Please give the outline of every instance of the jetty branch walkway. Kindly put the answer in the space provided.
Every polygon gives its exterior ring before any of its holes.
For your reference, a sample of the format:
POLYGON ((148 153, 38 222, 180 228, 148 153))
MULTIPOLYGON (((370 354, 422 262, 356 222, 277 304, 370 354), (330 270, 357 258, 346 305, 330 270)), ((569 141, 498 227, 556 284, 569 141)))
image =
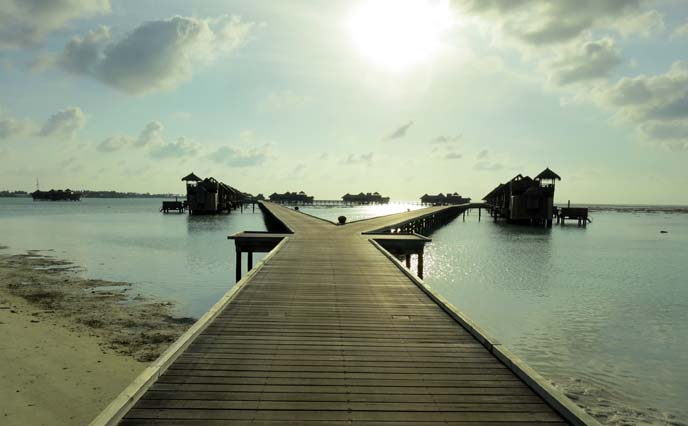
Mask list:
POLYGON ((455 217, 462 212, 461 206, 433 207, 355 222, 341 226, 271 203, 262 203, 265 213, 283 224, 286 231, 265 258, 242 278, 224 297, 94 420, 92 425, 460 425, 599 425, 427 286, 376 240, 379 231, 391 231, 426 218, 455 217))

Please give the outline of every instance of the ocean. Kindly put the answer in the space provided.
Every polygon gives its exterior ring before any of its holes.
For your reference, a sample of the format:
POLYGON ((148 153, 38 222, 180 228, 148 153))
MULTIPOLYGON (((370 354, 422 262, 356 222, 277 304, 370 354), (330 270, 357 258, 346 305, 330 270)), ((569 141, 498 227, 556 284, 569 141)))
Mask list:
MULTIPOLYGON (((688 416, 688 279, 688 216, 685 209, 658 209, 650 207, 602 206, 592 212, 593 223, 584 228, 571 225, 549 229, 494 223, 484 211, 480 222, 476 211, 433 233, 425 254, 425 282, 571 397, 612 425, 631 424, 684 425, 688 416)), ((189 217, 185 214, 159 214, 160 199, 86 199, 77 203, 34 202, 25 198, 0 198, 0 244, 10 247, 3 252, 38 250, 75 262, 87 277, 134 283, 132 292, 175 302, 178 315, 199 317, 234 284, 234 246, 226 237, 242 230, 266 230, 260 211, 218 216, 189 217)), ((420 207, 411 204, 326 208, 302 207, 301 211, 332 220, 343 214, 351 221, 420 207)))

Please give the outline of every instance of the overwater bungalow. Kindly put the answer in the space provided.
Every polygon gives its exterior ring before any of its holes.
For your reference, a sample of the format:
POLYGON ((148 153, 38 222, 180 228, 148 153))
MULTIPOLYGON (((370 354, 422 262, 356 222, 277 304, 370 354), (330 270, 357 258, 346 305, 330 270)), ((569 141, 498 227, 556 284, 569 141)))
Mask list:
POLYGON ((470 203, 471 198, 465 198, 460 195, 456 192, 452 193, 447 193, 447 195, 440 193, 436 195, 432 195, 426 194, 421 197, 420 200, 422 204, 439 205, 456 205, 470 203))
POLYGON ((377 192, 371 193, 370 192, 366 193, 361 192, 358 194, 352 194, 354 195, 348 193, 341 197, 345 203, 360 204, 385 204, 389 203, 390 197, 384 197, 377 192))
POLYGON ((533 178, 519 174, 506 183, 500 184, 482 198, 492 209, 492 213, 495 218, 500 217, 504 218, 511 222, 519 223, 544 224, 551 227, 554 214, 554 208, 553 204, 555 187, 555 181, 562 180, 560 176, 548 168, 533 178))
POLYGON ((313 204, 314 196, 309 196, 303 191, 299 192, 286 192, 282 194, 274 193, 269 196, 269 201, 282 204, 313 204))
POLYGON ((48 191, 42 191, 38 190, 34 191, 31 195, 34 201, 80 201, 81 197, 81 193, 77 192, 74 192, 69 189, 63 190, 56 190, 52 189, 48 191))
POLYGON ((237 189, 219 181, 212 177, 202 179, 193 173, 190 174, 181 179, 186 182, 187 196, 187 203, 190 214, 216 214, 222 212, 229 212, 233 209, 237 208, 246 198, 245 194, 237 189))

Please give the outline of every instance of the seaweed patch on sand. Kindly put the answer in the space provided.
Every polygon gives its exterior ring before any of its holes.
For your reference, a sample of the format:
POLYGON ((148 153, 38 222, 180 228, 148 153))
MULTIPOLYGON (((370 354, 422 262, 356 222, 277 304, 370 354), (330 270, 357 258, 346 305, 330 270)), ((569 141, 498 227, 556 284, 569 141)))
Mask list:
POLYGON ((69 320, 70 328, 77 332, 86 332, 100 338, 102 346, 144 362, 153 361, 195 321, 191 318, 180 318, 172 316, 172 304, 168 302, 153 301, 140 296, 132 298, 127 295, 131 284, 83 278, 78 275, 79 268, 71 263, 34 250, 20 255, 0 255, 0 290, 22 298, 40 309, 37 321, 43 317, 47 320, 51 315, 58 315, 69 320))

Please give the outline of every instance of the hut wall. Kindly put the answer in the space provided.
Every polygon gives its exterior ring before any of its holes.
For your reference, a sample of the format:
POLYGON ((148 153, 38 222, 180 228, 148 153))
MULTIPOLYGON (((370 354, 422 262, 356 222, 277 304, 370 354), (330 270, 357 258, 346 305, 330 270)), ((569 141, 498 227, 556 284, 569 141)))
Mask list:
POLYGON ((510 200, 509 211, 510 209, 510 215, 509 219, 514 220, 527 220, 531 218, 531 214, 529 212, 527 208, 527 202, 526 197, 522 196, 512 196, 510 200))

